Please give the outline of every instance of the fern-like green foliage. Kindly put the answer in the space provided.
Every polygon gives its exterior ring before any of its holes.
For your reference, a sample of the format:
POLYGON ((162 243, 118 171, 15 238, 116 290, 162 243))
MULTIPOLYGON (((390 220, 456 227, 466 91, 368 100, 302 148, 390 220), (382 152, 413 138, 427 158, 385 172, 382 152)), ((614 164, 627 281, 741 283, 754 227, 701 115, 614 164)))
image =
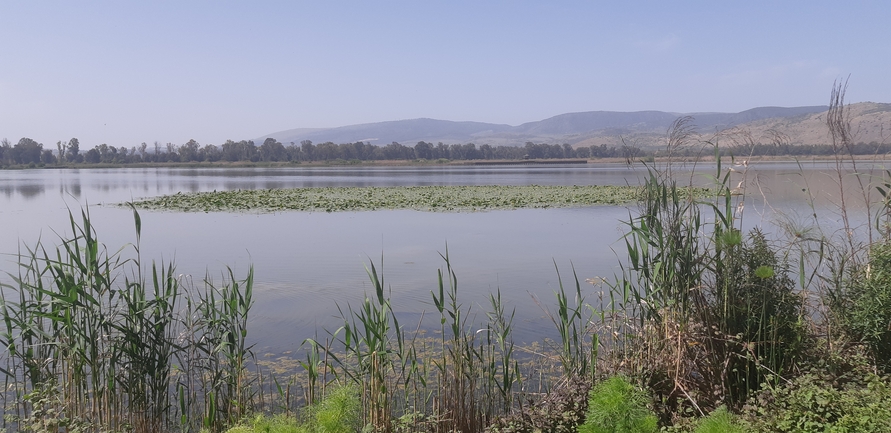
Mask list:
POLYGON ((353 386, 340 386, 329 392, 321 402, 306 409, 301 422, 294 418, 281 415, 271 417, 259 415, 247 423, 230 428, 226 433, 349 433, 359 431, 360 427, 361 404, 358 393, 353 386))
POLYGON ((310 409, 310 424, 313 428, 309 432, 314 433, 344 433, 355 432, 359 430, 361 404, 357 390, 351 386, 342 386, 336 388, 331 392, 319 403, 310 409))
POLYGON ((625 378, 616 376, 600 383, 593 388, 589 395, 589 405, 585 423, 579 427, 579 433, 652 433, 658 430, 657 418, 647 406, 648 398, 647 394, 630 383, 625 378))
POLYGON ((694 433, 747 433, 746 429, 736 422, 735 417, 723 405, 705 417, 700 420, 694 433))
POLYGON ((258 415, 246 423, 231 428, 225 433, 308 433, 306 426, 300 424, 295 418, 282 415, 270 416, 258 415))
POLYGON ((226 433, 306 433, 307 431, 304 426, 300 425, 296 419, 283 415, 270 416, 258 415, 248 422, 238 425, 227 430, 226 433))

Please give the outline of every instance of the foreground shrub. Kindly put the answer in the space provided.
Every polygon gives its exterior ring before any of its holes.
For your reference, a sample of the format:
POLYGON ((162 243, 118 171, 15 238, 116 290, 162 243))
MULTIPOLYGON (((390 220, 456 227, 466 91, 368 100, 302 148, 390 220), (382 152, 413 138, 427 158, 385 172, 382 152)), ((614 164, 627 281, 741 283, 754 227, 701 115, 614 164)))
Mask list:
POLYGON ((705 307, 701 313, 715 318, 715 328, 725 335, 734 337, 722 340, 721 336, 709 338, 710 350, 720 349, 720 355, 712 361, 725 366, 720 376, 726 378, 725 388, 729 398, 727 402, 736 404, 745 400, 749 393, 757 390, 769 374, 786 374, 800 357, 807 346, 807 338, 803 322, 803 303, 789 274, 787 264, 782 262, 761 231, 756 229, 751 232, 746 242, 740 243, 735 231, 723 235, 721 241, 724 251, 724 262, 717 262, 716 281, 712 304, 705 307))
MULTIPOLYGON (((654 397, 663 424, 675 422, 678 417, 702 416, 722 404, 737 410, 770 374, 783 376, 792 371, 809 343, 804 324, 806 320, 802 298, 789 274, 789 265, 757 228, 746 235, 742 230, 742 198, 735 195, 730 171, 724 171, 719 161, 716 172, 715 196, 704 201, 688 193, 671 175, 671 167, 650 167, 638 216, 627 222, 629 231, 625 238, 629 261, 609 293, 612 311, 638 321, 624 324, 625 328, 615 333, 619 370, 631 376, 643 378, 654 397)), ((676 146, 683 146, 686 126, 680 121, 671 133, 676 146)))
POLYGON ((600 383, 593 388, 590 393, 587 413, 585 423, 579 427, 579 433, 645 433, 657 431, 657 418, 647 406, 648 398, 646 393, 629 383, 626 379, 617 376, 600 383))
POLYGON ((871 372, 868 364, 864 363, 853 370, 838 372, 831 368, 817 368, 775 388, 767 388, 757 395, 744 410, 744 416, 756 432, 819 433, 828 432, 888 433, 891 429, 891 384, 888 377, 879 376, 871 372))
POLYGON ((876 364, 887 373, 891 372, 891 307, 891 246, 891 241, 873 244, 870 250, 868 265, 853 274, 844 296, 833 299, 834 314, 852 340, 864 342, 876 364))
POLYGON ((361 405, 358 392, 353 386, 341 386, 336 388, 316 405, 308 407, 303 415, 303 422, 299 422, 297 419, 282 415, 271 417, 259 415, 248 423, 231 428, 225 433, 346 433, 360 431, 360 413, 361 405))
POLYGON ((266 433, 304 433, 308 431, 299 425, 296 419, 283 415, 279 415, 270 417, 268 416, 259 415, 248 423, 230 428, 226 433, 257 433, 261 432, 266 433))
POLYGON ((336 388, 331 392, 318 404, 309 408, 308 432, 315 433, 345 433, 357 431, 360 426, 360 416, 361 404, 358 391, 353 386, 341 386, 336 388))
POLYGON ((563 382, 542 399, 532 404, 528 404, 510 414, 497 419, 485 430, 492 433, 525 433, 540 432, 563 433, 576 433, 580 424, 584 421, 586 411, 588 407, 588 394, 591 386, 587 381, 570 379, 563 382))
POLYGON ((748 431, 737 423, 735 417, 723 406, 712 412, 706 417, 700 420, 694 433, 744 433, 748 431))

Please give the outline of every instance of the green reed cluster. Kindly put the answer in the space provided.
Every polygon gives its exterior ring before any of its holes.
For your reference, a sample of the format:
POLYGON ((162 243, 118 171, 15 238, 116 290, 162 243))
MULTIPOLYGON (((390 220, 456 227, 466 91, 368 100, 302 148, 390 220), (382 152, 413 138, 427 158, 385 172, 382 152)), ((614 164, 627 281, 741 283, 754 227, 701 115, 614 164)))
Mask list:
MULTIPOLYGON (((463 306, 458 297, 458 280, 447 253, 442 256, 446 267, 438 272, 438 289, 430 294, 439 320, 438 338, 424 336, 418 323, 414 332, 406 332, 392 313, 383 277, 372 263, 368 271, 375 292, 373 298, 366 298, 359 309, 340 309, 345 324, 334 334, 334 339, 343 349, 327 346, 326 350, 331 360, 332 377, 345 377, 362 387, 365 422, 379 431, 482 431, 496 416, 509 412, 525 393, 523 374, 533 372, 520 366, 522 361, 515 354, 515 344, 511 334, 514 312, 507 313, 499 292, 490 296, 490 308, 483 322, 474 322, 471 308, 463 306)), ((319 379, 316 368, 306 369, 309 384, 313 384, 319 379)), ((554 360, 548 360, 551 373, 555 365, 554 360)), ((314 341, 310 348, 321 347, 314 341)))
POLYGON ((3 324, 0 339, 5 350, 0 360, 5 378, 4 422, 15 429, 41 431, 36 427, 52 421, 65 430, 76 426, 87 431, 119 431, 154 432, 204 425, 215 430, 242 417, 251 407, 251 384, 246 381, 246 365, 251 349, 245 345, 247 317, 251 304, 251 273, 245 281, 236 281, 231 271, 225 283, 217 286, 208 278, 200 291, 184 283, 172 263, 152 263, 151 268, 143 267, 140 251, 141 220, 135 210, 136 244, 111 252, 98 240, 88 212, 83 210, 79 223, 72 214, 69 219, 72 236, 63 239, 53 252, 40 243, 20 255, 20 267, 11 284, 3 284, 0 308, 3 324))

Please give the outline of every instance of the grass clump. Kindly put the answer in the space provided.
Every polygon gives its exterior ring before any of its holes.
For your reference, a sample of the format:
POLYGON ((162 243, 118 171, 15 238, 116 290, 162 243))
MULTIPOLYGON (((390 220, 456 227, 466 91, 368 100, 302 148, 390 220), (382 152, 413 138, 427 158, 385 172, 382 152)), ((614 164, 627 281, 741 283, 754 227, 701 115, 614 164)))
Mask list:
POLYGON ((728 411, 726 407, 722 406, 700 420, 694 432, 695 433, 745 433, 748 431, 739 424, 734 415, 728 411))
POLYGON ((238 425, 226 430, 226 433, 303 433, 307 432, 294 418, 281 414, 280 415, 270 416, 258 415, 249 422, 238 425))
POLYGON ((265 416, 260 414, 248 422, 228 429, 226 433, 345 433, 356 432, 360 430, 361 410, 361 404, 358 391, 352 386, 342 385, 331 389, 330 393, 318 403, 307 407, 302 413, 301 420, 285 415, 265 416))
POLYGON ((309 408, 310 418, 308 433, 345 433, 357 431, 360 427, 361 405, 358 391, 353 386, 341 386, 336 388, 319 403, 309 408))
POLYGON ((622 377, 616 376, 596 385, 591 391, 589 397, 588 409, 585 421, 579 428, 579 433, 650 433, 658 431, 657 417, 647 406, 650 399, 646 392, 637 388, 622 377))

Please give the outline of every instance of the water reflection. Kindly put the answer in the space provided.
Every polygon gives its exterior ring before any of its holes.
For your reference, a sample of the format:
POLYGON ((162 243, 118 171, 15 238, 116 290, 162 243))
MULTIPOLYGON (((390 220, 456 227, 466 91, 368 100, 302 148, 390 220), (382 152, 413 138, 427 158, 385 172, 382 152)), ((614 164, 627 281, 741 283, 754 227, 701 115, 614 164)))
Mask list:
POLYGON ((44 193, 45 191, 45 186, 42 184, 24 184, 16 186, 16 191, 24 198, 27 200, 31 200, 44 193))
POLYGON ((79 199, 81 196, 81 186, 79 181, 75 180, 74 182, 66 184, 62 183, 59 184, 59 193, 64 196, 66 195, 74 197, 75 199, 79 199))

